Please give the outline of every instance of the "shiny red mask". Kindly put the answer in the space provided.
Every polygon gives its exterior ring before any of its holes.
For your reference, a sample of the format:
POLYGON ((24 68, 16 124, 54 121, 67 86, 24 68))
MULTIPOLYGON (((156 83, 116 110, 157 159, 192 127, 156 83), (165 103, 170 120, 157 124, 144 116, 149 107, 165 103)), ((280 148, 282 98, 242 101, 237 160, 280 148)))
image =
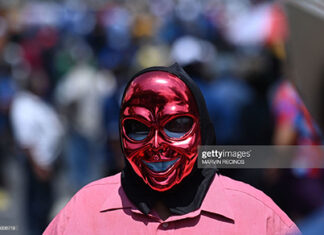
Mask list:
POLYGON ((198 145, 201 144, 201 138, 199 122, 199 113, 197 105, 191 92, 184 82, 174 75, 163 71, 152 71, 141 74, 132 81, 127 90, 122 101, 121 114, 121 135, 122 145, 126 158, 129 162, 136 173, 139 176, 153 189, 159 191, 166 191, 182 181, 192 170, 198 155, 198 145))

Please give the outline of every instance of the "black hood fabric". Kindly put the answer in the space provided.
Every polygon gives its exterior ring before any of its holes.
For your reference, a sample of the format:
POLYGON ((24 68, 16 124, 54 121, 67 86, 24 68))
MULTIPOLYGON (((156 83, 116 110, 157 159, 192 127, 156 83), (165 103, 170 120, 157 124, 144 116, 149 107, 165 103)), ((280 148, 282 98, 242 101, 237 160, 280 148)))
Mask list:
MULTIPOLYGON (((172 214, 182 215, 197 210, 200 206, 215 175, 217 169, 201 169, 197 167, 197 161, 191 173, 180 182, 180 183, 169 190, 162 192, 156 191, 152 189, 136 174, 127 160, 125 159, 126 165, 122 172, 121 179, 122 186, 128 198, 139 210, 145 214, 148 214, 154 206, 157 201, 161 201, 168 207, 172 214)), ((135 74, 128 83, 124 91, 123 98, 131 82, 141 74, 153 71, 162 71, 167 72, 176 76, 184 82, 191 91, 196 101, 199 111, 200 118, 199 116, 201 131, 202 145, 215 145, 216 143, 215 131, 209 117, 208 112, 204 98, 199 88, 183 69, 178 64, 174 64, 169 67, 151 67, 143 70, 135 74)))

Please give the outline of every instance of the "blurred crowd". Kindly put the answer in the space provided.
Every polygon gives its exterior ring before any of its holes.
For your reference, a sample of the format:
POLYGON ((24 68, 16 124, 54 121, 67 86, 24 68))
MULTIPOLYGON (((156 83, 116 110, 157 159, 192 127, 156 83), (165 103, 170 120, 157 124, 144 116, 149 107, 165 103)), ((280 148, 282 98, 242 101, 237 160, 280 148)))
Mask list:
MULTIPOLYGON (((286 81, 284 44, 288 36, 288 27, 283 9, 278 2, 263 0, 189 0, 77 1, 1 1, 0 7, 0 212, 10 200, 10 188, 8 175, 4 174, 7 162, 12 159, 21 166, 22 172, 16 172, 24 181, 24 191, 25 205, 21 213, 26 213, 24 224, 29 234, 40 234, 47 224, 53 206, 58 199, 53 191, 53 184, 58 174, 63 174, 71 195, 90 181, 113 174, 121 170, 124 164, 119 141, 119 104, 124 86, 133 73, 141 69, 154 65, 168 66, 175 62, 179 63, 199 85, 205 97, 216 131, 218 144, 227 145, 322 145, 322 136, 292 84, 286 81)), ((264 191, 295 221, 299 221, 324 204, 324 172, 318 169, 302 170, 261 170, 227 170, 222 173, 256 186, 264 191)))

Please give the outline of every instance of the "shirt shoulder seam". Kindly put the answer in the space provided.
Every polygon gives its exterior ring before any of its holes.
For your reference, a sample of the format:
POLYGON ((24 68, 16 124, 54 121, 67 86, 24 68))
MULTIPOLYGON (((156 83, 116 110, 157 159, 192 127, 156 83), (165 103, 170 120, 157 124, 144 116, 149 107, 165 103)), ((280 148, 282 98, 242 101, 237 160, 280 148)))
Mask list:
POLYGON ((100 179, 96 181, 94 181, 84 186, 82 189, 86 189, 97 186, 102 186, 107 185, 105 186, 114 185, 120 185, 120 182, 118 180, 112 179, 108 179, 110 178, 114 178, 118 176, 115 175, 113 176, 109 176, 105 178, 100 179))
MULTIPOLYGON (((294 225, 294 224, 291 220, 289 224, 283 217, 283 215, 282 215, 276 211, 273 207, 263 200, 257 197, 257 196, 243 190, 233 188, 225 187, 226 190, 229 190, 239 192, 249 196, 253 198, 261 203, 268 208, 279 217, 282 222, 289 228, 294 225)), ((269 198, 267 199, 273 200, 265 194, 261 191, 259 191, 263 194, 267 197, 269 198)), ((273 201, 272 201, 275 206, 277 206, 273 201)), ((280 209, 279 206, 278 208, 280 209)), ((284 213, 283 210, 282 212, 284 213)), ((252 187, 251 185, 250 187, 252 187)))

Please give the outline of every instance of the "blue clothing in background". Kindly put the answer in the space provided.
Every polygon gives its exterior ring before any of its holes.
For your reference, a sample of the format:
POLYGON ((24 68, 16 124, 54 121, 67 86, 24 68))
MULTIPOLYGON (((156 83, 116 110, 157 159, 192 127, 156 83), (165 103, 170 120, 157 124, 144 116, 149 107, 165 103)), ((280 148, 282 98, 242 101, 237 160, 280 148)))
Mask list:
POLYGON ((240 123, 240 118, 243 107, 250 102, 252 98, 251 89, 241 80, 234 78, 229 77, 225 77, 212 82, 213 83, 208 84, 208 87, 202 89, 206 99, 208 110, 209 110, 211 119, 215 127, 217 138, 217 144, 239 144, 243 138, 240 123))

